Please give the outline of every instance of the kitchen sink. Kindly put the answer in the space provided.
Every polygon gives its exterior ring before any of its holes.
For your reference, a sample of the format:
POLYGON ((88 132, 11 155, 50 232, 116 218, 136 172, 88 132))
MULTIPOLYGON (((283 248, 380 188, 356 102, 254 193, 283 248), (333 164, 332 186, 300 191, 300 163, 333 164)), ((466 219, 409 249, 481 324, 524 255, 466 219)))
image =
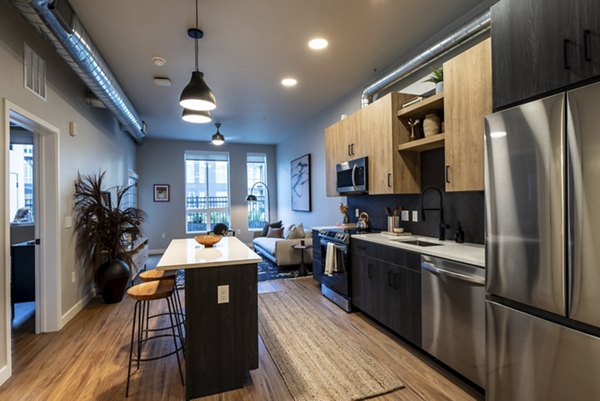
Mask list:
POLYGON ((444 244, 430 242, 419 240, 409 240, 393 239, 392 241, 400 242, 401 243, 419 246, 423 247, 436 246, 440 246, 444 244))

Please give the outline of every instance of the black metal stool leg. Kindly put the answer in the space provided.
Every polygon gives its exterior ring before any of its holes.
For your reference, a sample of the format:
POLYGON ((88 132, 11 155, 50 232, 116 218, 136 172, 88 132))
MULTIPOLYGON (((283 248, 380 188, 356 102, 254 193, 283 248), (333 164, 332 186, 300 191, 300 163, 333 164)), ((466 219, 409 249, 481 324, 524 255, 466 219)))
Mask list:
POLYGON ((169 296, 167 299, 167 303, 169 311, 169 316, 171 324, 171 329, 175 348, 175 352, 178 364, 182 385, 185 385, 184 382, 183 374, 180 361, 179 354, 177 350, 178 348, 177 341, 177 337, 175 333, 174 323, 173 319, 175 311, 175 305, 171 306, 171 302, 173 301, 169 296))
POLYGON ((134 306, 134 315, 132 321, 131 339, 130 344, 129 360, 128 369, 127 383, 126 388, 126 397, 128 397, 128 395, 130 380, 133 350, 135 334, 136 323, 135 325, 136 320, 136 316, 138 311, 139 300, 138 302, 137 300, 134 306))

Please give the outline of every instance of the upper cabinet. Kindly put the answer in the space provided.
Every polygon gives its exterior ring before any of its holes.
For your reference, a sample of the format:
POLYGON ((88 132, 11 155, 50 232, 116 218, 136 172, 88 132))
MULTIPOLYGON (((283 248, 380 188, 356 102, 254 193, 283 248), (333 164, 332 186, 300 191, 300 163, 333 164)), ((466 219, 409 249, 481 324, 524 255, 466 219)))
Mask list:
POLYGON ((399 122, 396 116, 400 101, 406 99, 406 95, 391 93, 343 119, 329 127, 325 131, 326 146, 327 196, 339 196, 336 190, 336 164, 362 157, 368 157, 368 194, 418 193, 420 189, 419 160, 418 155, 409 155, 402 157, 395 150, 400 142, 399 122))
POLYGON ((600 75, 600 19, 598 13, 600 9, 600 0, 501 0, 492 7, 491 12, 492 23, 493 69, 493 107, 497 109, 522 102, 528 99, 575 84, 581 81, 600 75))
POLYGON ((444 63, 444 85, 445 147, 445 191, 484 191, 484 143, 483 139, 484 125, 484 116, 492 112, 492 81, 491 58, 491 44, 489 38, 444 63))

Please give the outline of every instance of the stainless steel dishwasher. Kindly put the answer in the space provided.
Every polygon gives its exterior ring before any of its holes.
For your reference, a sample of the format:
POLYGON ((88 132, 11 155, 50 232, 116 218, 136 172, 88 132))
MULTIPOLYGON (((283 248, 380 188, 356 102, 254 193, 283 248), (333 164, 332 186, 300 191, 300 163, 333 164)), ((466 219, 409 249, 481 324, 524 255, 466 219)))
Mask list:
POLYGON ((435 357, 481 387, 485 389, 485 273, 483 268, 434 257, 422 255, 421 259, 422 321, 422 348, 435 357))

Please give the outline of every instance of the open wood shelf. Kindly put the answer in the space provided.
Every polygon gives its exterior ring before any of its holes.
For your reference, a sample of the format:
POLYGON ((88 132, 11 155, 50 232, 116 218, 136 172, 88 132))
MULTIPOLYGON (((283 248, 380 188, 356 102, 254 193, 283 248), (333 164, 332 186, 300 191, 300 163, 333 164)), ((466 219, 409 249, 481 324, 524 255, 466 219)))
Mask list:
POLYGON ((445 141, 445 133, 441 133, 424 138, 401 144, 398 147, 398 151, 403 152, 421 152, 439 148, 444 147, 445 141))
POLYGON ((443 92, 441 92, 412 105, 402 108, 397 111, 397 116, 400 117, 405 118, 417 116, 421 117, 426 114, 431 112, 443 110, 444 106, 444 96, 443 92))

